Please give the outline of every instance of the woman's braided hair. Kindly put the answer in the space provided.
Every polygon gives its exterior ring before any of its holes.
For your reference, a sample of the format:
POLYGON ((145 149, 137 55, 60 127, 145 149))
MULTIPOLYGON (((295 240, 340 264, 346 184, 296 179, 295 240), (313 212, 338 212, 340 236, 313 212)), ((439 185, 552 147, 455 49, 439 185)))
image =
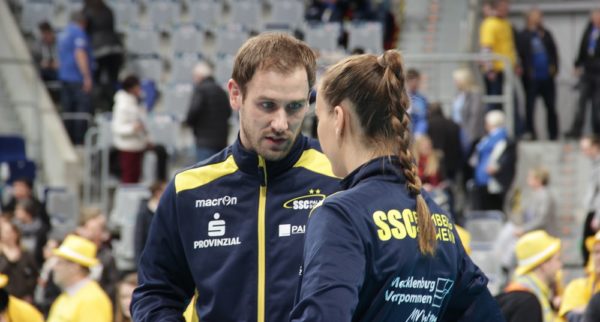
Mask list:
POLYGON ((420 179, 411 147, 412 140, 410 126, 410 118, 407 112, 410 102, 405 86, 404 69, 401 54, 395 50, 388 50, 382 56, 366 55, 351 56, 331 67, 324 76, 319 94, 323 96, 330 106, 335 106, 346 100, 351 102, 359 123, 364 134, 365 144, 369 146, 375 146, 384 151, 389 151, 399 157, 401 168, 406 179, 406 185, 409 192, 416 200, 416 207, 418 227, 418 242, 421 253, 431 255, 435 254, 436 244, 436 231, 430 216, 429 209, 421 193, 422 184, 420 179))

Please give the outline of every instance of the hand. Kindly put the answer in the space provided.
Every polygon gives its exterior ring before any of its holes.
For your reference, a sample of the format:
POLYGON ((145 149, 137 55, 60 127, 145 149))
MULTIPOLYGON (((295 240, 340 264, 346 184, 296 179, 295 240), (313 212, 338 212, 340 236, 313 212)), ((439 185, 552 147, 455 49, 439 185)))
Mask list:
POLYGON ((490 175, 493 175, 498 172, 498 168, 494 166, 491 166, 491 165, 486 168, 486 173, 490 175))
POLYGON ((90 93, 92 89, 92 85, 93 85, 91 77, 87 76, 86 78, 84 75, 83 84, 82 90, 86 93, 90 93))

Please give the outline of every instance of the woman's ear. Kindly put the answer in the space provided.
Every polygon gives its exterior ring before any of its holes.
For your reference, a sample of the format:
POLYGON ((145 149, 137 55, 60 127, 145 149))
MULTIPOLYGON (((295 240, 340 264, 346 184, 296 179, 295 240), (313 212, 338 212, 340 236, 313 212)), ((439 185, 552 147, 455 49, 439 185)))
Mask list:
POLYGON ((340 105, 336 105, 333 110, 334 116, 334 122, 336 137, 340 137, 344 134, 345 130, 344 128, 346 125, 346 112, 344 108, 340 105))

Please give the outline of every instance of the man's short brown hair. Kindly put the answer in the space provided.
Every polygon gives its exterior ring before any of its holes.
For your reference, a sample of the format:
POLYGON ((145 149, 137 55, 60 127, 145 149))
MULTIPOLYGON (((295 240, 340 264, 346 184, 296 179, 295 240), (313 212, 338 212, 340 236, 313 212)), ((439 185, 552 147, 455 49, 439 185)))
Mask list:
POLYGON ((232 78, 240 88, 242 95, 245 95, 247 85, 253 77, 257 70, 273 70, 283 73, 290 73, 299 67, 304 68, 307 74, 309 88, 312 88, 315 81, 316 57, 313 51, 307 44, 288 35, 283 33, 264 33, 249 39, 239 50, 236 56, 233 67, 232 78))

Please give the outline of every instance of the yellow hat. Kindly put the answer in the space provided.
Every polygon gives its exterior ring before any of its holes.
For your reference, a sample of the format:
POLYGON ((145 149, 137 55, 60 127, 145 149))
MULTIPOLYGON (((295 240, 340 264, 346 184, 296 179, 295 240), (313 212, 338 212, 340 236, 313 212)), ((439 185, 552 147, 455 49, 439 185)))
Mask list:
POLYGON ((96 258, 97 247, 94 243, 82 237, 74 235, 68 235, 58 249, 53 250, 54 255, 76 263, 86 267, 91 267, 97 265, 98 261, 96 258))
POLYGON ((515 273, 518 275, 522 275, 527 273, 547 260, 560 251, 561 243, 560 239, 551 236, 542 230, 536 230, 525 234, 517 241, 516 248, 516 255, 518 260, 518 264, 515 273))
POLYGON ((2 289, 6 287, 8 283, 9 279, 7 275, 3 274, 0 274, 0 289, 2 289))
POLYGON ((458 234, 464 248, 467 254, 470 255, 472 251, 470 245, 471 240, 471 236, 469 232, 465 229, 457 225, 455 225, 458 234))

